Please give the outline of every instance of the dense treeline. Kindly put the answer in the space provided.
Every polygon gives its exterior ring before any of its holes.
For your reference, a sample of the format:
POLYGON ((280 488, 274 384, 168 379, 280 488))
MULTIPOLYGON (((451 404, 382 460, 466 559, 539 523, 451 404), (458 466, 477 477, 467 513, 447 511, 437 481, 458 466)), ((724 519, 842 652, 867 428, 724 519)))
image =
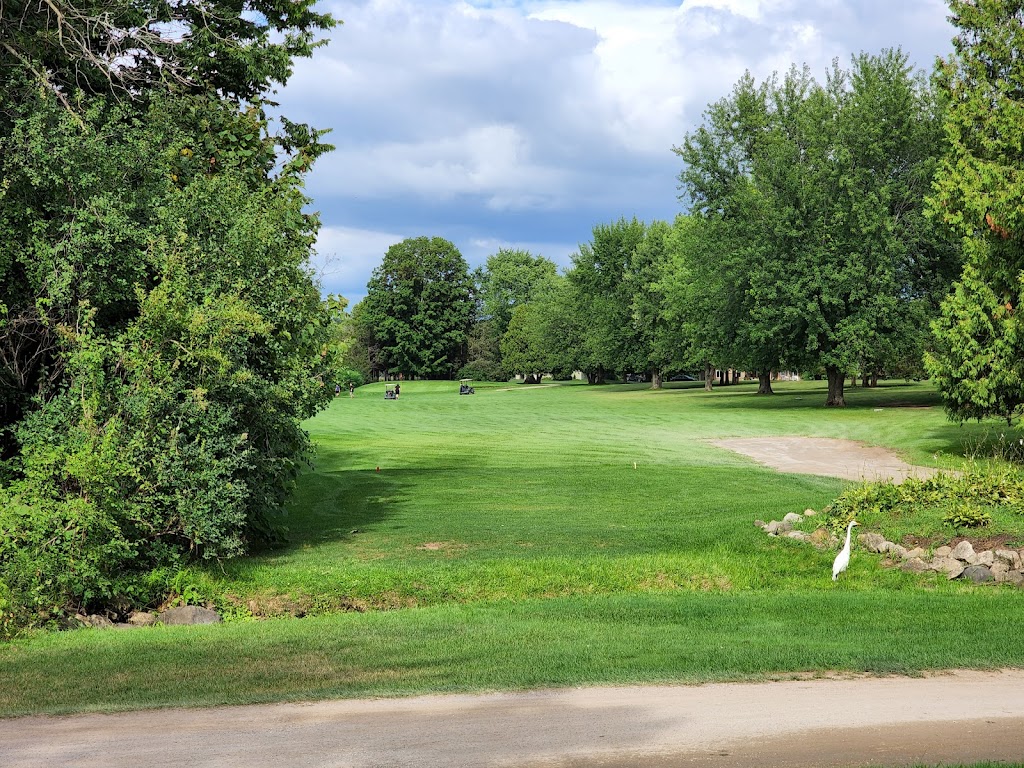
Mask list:
POLYGON ((330 397, 334 322, 307 267, 318 219, 303 212, 302 178, 324 146, 315 130, 286 121, 275 131, 264 112, 263 94, 289 77, 291 57, 310 54, 316 32, 334 23, 306 2, 169 2, 59 0, 44 4, 4 3, 0 10, 0 270, 0 630, 57 619, 66 611, 136 606, 164 597, 177 567, 188 559, 230 557, 280 536, 280 509, 309 445, 299 422, 322 407, 330 397))
MULTIPOLYGON (((443 371, 481 378, 564 376, 580 370, 592 384, 630 373, 643 373, 657 388, 665 372, 703 372, 710 384, 712 370, 730 369, 756 373, 766 394, 774 371, 787 370, 824 374, 829 380, 828 405, 843 405, 844 378, 858 373, 871 383, 881 375, 920 375, 930 322, 959 270, 960 248, 946 229, 925 215, 925 199, 943 149, 942 98, 926 77, 911 70, 902 52, 886 51, 878 56, 855 56, 848 71, 834 65, 823 84, 799 67, 759 84, 745 75, 730 95, 708 107, 703 124, 676 149, 684 164, 679 183, 690 212, 671 223, 623 220, 596 226, 563 275, 545 258, 520 251, 499 251, 476 271, 471 292, 462 263, 451 272, 460 293, 438 296, 433 304, 449 318, 446 325, 426 318, 412 284, 425 296, 441 272, 424 256, 397 261, 391 250, 371 282, 362 317, 370 321, 382 371, 427 376, 443 372, 430 362, 444 360, 443 371), (459 329, 425 359, 414 361, 402 343, 417 351, 430 348, 423 336, 434 326, 459 329), (453 319, 453 301, 475 309, 475 326, 464 313, 453 319), (420 319, 394 329, 419 311, 420 319)), ((393 247, 408 257, 415 240, 393 247)))
MULTIPOLYGON (((402 312, 382 313, 385 274, 375 273, 361 317, 369 373, 504 379, 516 373, 534 381, 546 373, 562 379, 579 370, 592 383, 641 372, 658 388, 665 372, 689 371, 711 384, 715 370, 746 371, 760 378, 760 393, 770 393, 772 372, 787 370, 828 378, 827 405, 844 405, 846 377, 871 385, 882 376, 919 377, 930 373, 940 385, 952 418, 999 416, 1011 423, 1024 409, 1024 374, 1019 315, 1024 269, 1021 244, 1021 96, 1024 80, 1020 58, 1024 17, 1020 4, 1001 0, 981 4, 952 0, 955 53, 932 78, 913 70, 900 50, 854 56, 847 70, 834 63, 821 83, 804 66, 758 83, 747 73, 730 94, 706 108, 703 123, 674 150, 684 163, 678 180, 688 214, 671 223, 627 220, 598 225, 562 275, 546 258, 521 251, 500 250, 475 272, 467 294, 464 269, 458 269, 459 297, 475 316, 446 308, 445 343, 433 352, 433 362, 411 360, 391 334, 402 312)), ((424 317, 401 332, 418 342, 430 323, 424 317)), ((387 300, 409 307, 398 293, 387 300)))

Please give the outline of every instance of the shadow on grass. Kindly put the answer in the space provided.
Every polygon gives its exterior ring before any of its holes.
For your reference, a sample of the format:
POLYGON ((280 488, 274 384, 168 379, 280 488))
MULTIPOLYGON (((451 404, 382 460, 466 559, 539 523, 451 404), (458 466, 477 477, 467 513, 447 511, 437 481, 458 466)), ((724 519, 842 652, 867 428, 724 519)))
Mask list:
MULTIPOLYGON (((711 395, 718 394, 719 398, 711 398, 706 407, 726 409, 746 409, 759 410, 798 409, 824 411, 828 385, 824 382, 814 382, 811 386, 789 389, 784 382, 772 395, 759 395, 749 387, 738 389, 739 385, 717 387, 711 395)), ((853 411, 878 408, 941 408, 941 397, 937 391, 917 383, 885 382, 871 388, 847 388, 845 392, 846 406, 842 411, 853 411)))
POLYGON ((280 546, 261 555, 278 555, 313 544, 348 541, 361 531, 390 517, 393 509, 405 499, 407 490, 417 482, 405 472, 385 471, 369 467, 366 457, 360 451, 343 451, 320 445, 314 466, 299 475, 294 495, 289 502, 282 522, 287 531, 286 541, 280 546))

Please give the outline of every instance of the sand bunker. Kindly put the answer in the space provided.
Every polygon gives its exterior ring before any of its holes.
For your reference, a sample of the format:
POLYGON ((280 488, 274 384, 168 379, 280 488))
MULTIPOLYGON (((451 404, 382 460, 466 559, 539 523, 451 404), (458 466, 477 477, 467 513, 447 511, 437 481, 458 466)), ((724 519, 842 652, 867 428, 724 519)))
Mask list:
POLYGON ((934 475, 938 470, 908 464, 887 449, 862 444, 851 440, 789 436, 782 437, 729 439, 709 441, 713 444, 747 456, 762 464, 783 472, 829 476, 852 480, 889 480, 898 483, 909 477, 924 478, 934 475))

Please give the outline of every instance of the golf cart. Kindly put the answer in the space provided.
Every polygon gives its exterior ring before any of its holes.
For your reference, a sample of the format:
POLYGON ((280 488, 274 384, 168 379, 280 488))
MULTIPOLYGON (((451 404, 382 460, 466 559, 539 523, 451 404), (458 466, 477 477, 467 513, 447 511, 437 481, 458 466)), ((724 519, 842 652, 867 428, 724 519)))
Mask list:
POLYGON ((468 395, 475 394, 474 388, 470 385, 471 379, 460 379, 460 388, 459 395, 468 395))

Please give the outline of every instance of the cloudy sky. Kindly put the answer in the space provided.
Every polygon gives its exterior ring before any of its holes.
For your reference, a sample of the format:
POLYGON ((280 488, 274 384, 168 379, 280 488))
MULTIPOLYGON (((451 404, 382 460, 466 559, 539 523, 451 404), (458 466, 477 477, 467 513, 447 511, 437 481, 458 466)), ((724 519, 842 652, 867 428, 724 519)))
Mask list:
POLYGON ((323 289, 358 301, 388 246, 410 236, 441 236, 453 241, 473 267, 501 247, 523 247, 565 266, 580 243, 589 241, 593 225, 627 217, 669 220, 681 211, 676 189, 680 163, 671 148, 699 124, 705 105, 728 94, 736 80, 748 69, 760 80, 795 63, 807 63, 820 78, 834 57, 845 66, 853 53, 901 46, 915 65, 930 70, 936 56, 948 52, 952 35, 944 0, 704 0, 624 2, 613 0, 326 0, 320 4, 344 22, 312 59, 298 62, 292 81, 277 94, 285 116, 333 131, 328 138, 338 149, 320 160, 306 185, 324 224, 317 247, 323 289))

